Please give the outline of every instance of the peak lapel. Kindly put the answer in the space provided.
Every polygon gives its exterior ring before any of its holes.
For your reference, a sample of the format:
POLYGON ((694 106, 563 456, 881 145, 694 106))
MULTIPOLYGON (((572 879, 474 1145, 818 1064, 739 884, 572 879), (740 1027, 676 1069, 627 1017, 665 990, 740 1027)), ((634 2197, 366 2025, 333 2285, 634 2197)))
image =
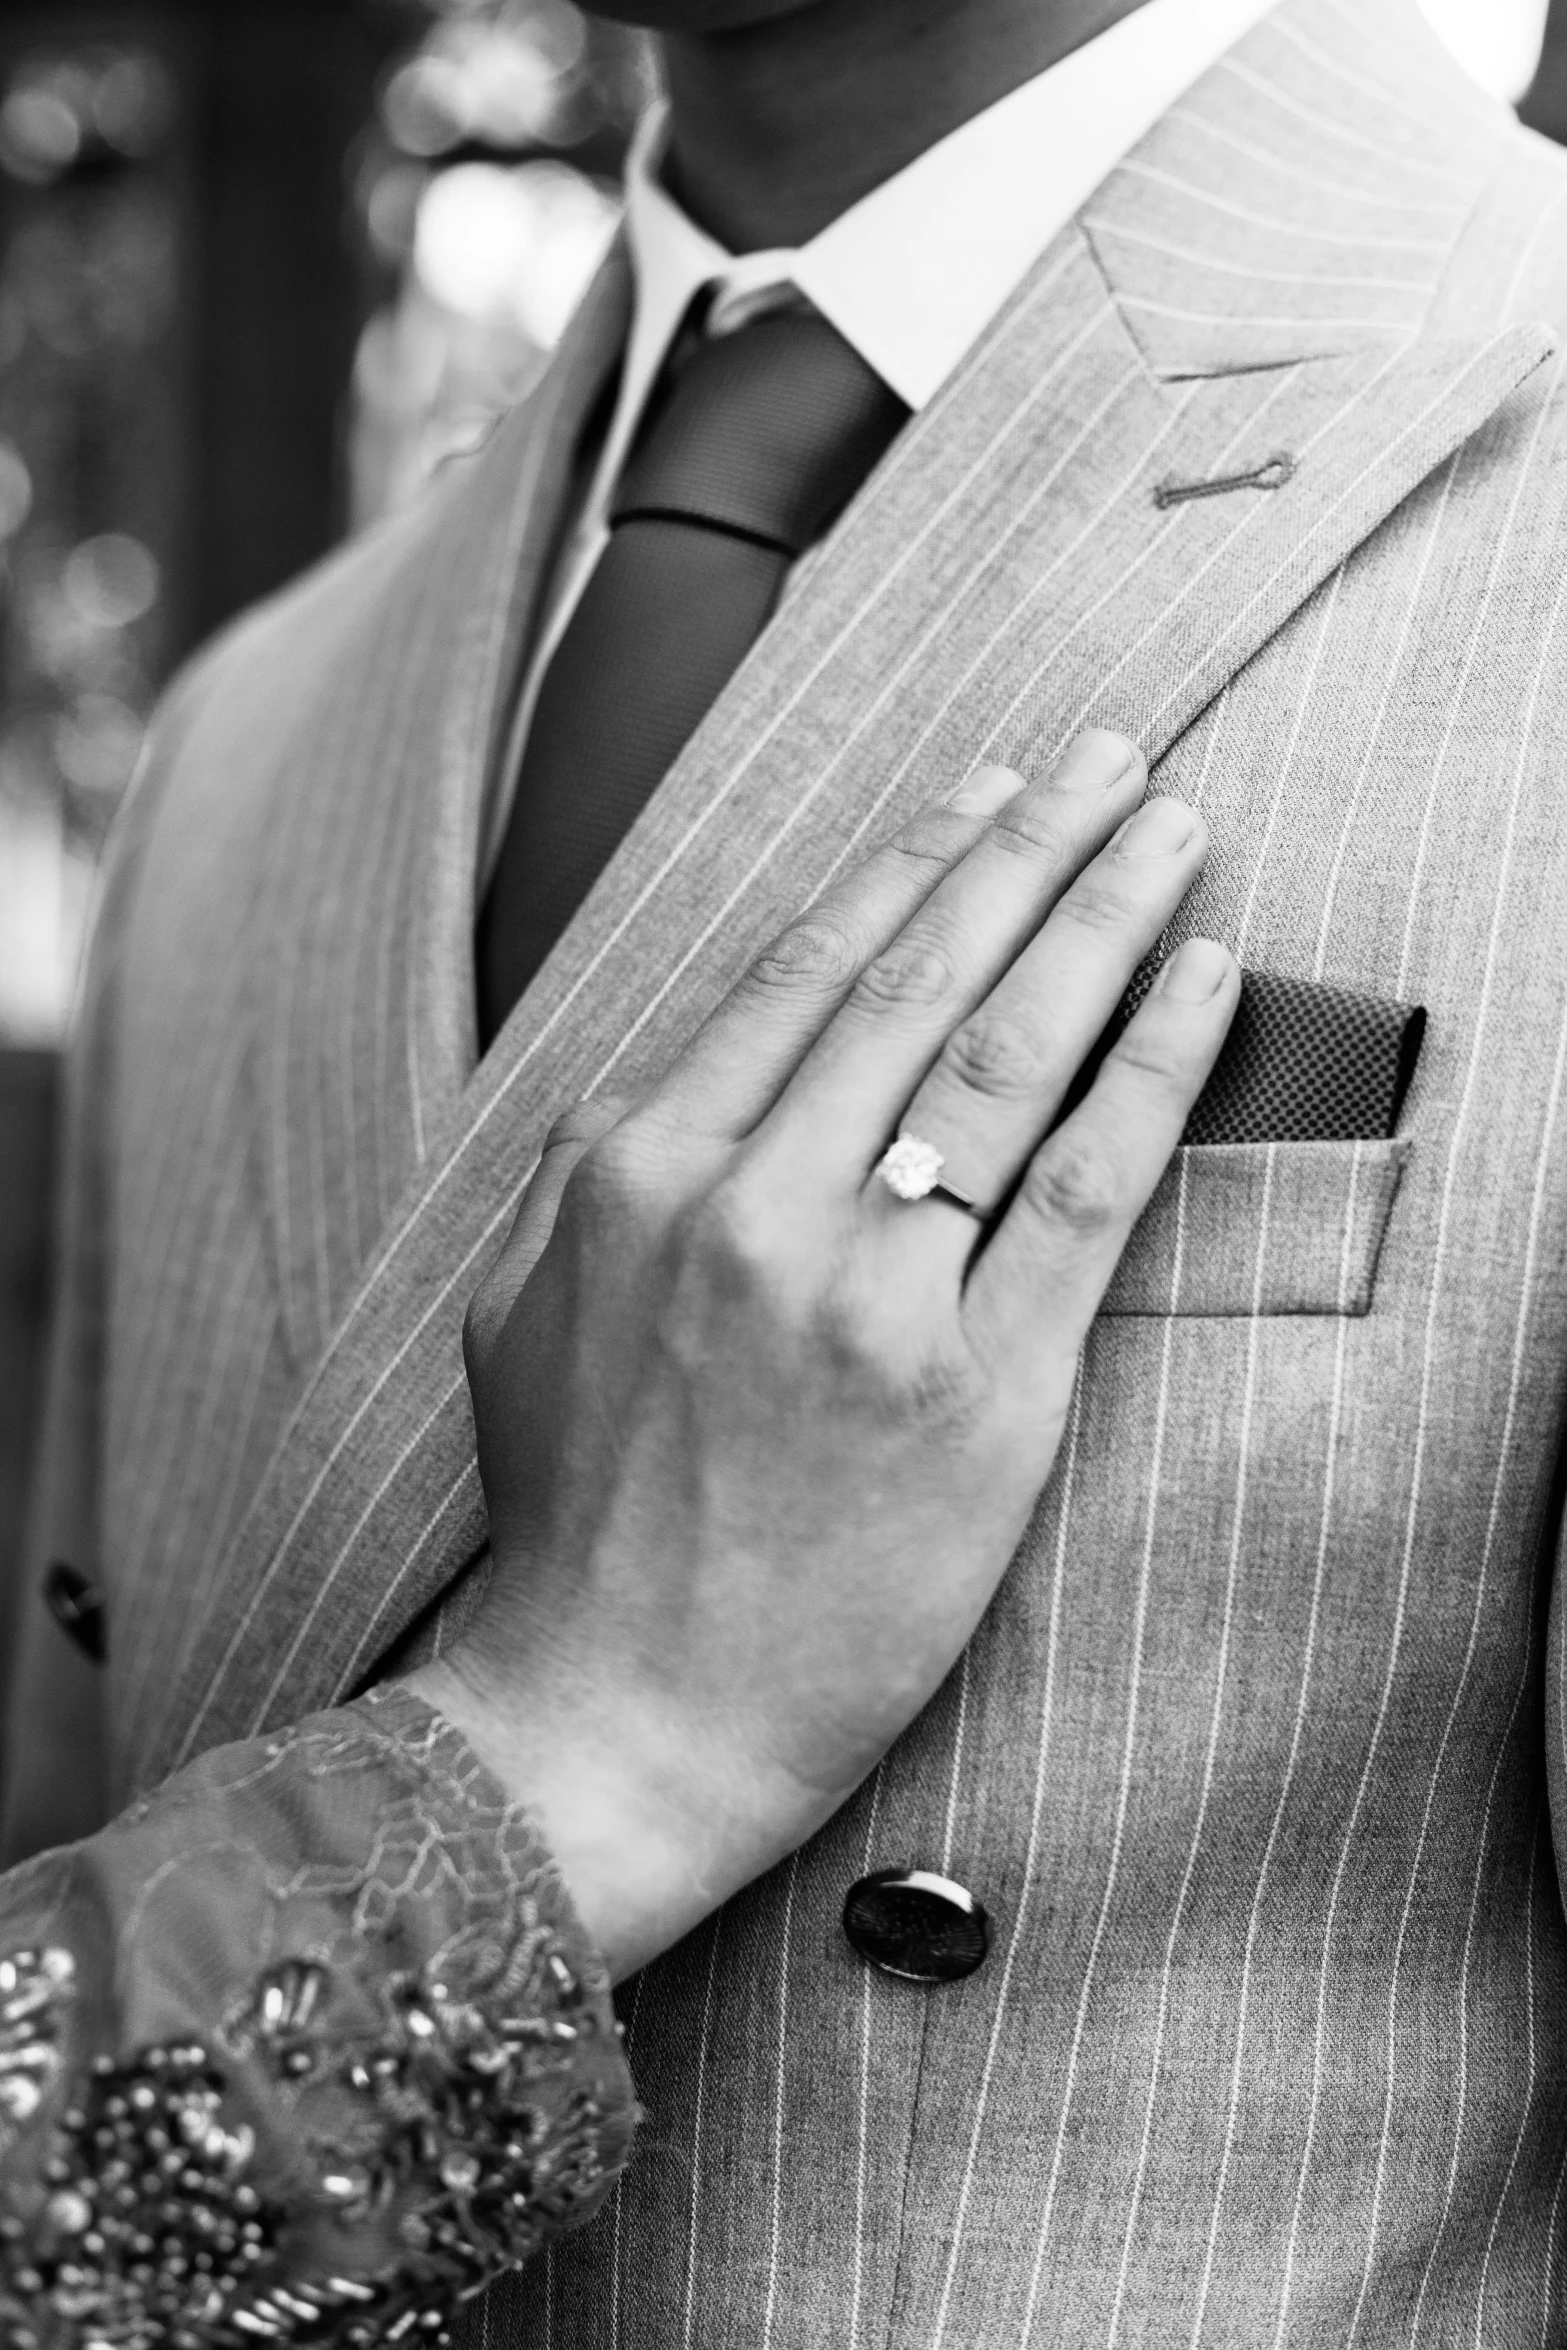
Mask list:
POLYGON ((1337 0, 1286 0, 1190 90, 1103 184, 1083 210, 1083 226, 1131 331, 1156 374, 1166 380, 1219 375, 1378 348, 1389 351, 1428 330, 1433 304, 1512 122, 1473 89, 1402 0, 1358 0, 1354 16, 1337 0))
MULTIPOLYGON (((168 1756, 275 1722, 347 1688, 477 1548, 484 1532, 459 1344, 464 1303, 507 1224, 550 1117, 585 1091, 646 1081, 761 943, 849 859, 984 756, 1038 769, 1085 720, 1123 725, 1156 759, 1222 685, 1415 484, 1504 401, 1549 348, 1541 330, 1506 328, 1469 342, 1426 341, 1414 321, 1377 318, 1330 356, 1288 352, 1270 325, 1263 359, 1238 312, 1201 370, 1165 367, 1127 316, 1102 246, 1076 225, 1059 238, 952 381, 903 436, 666 779, 439 1134, 399 1222, 341 1322, 243 1524, 224 1571, 225 1609, 203 1628, 174 1707, 168 1756), (1247 473, 1282 453, 1291 461, 1285 485, 1159 504, 1158 488, 1247 473)), ((1164 263, 1172 309, 1200 308, 1196 290, 1164 263)), ((1309 329, 1318 312, 1309 294, 1291 313, 1309 329)))

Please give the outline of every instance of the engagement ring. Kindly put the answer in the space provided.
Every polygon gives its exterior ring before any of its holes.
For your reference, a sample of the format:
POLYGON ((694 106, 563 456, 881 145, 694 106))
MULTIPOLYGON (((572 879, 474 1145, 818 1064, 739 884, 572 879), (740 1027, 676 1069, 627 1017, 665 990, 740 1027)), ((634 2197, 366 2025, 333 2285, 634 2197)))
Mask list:
POLYGON ((940 1178, 945 1161, 942 1153, 933 1145, 912 1134, 903 1133, 888 1147, 874 1170, 892 1193, 903 1202, 915 1202, 928 1197, 940 1197, 978 1219, 982 1212, 968 1195, 940 1178))

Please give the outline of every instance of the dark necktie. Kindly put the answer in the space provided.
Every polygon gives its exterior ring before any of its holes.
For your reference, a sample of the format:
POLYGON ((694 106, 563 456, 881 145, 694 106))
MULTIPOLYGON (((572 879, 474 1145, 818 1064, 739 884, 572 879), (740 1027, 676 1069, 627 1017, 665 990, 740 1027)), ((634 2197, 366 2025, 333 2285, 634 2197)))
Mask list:
POLYGON ((486 1048, 608 859, 766 623, 793 562, 826 532, 910 412, 833 328, 813 312, 773 311, 698 347, 657 399, 612 502, 609 540, 549 664, 533 714, 506 839, 480 915, 476 939, 481 1043, 486 1048))

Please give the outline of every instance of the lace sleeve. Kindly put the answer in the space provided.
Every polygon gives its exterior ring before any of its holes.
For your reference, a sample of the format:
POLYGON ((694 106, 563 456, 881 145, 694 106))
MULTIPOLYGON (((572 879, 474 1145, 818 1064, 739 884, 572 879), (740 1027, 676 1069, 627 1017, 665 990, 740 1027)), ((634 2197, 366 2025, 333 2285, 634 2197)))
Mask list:
POLYGON ((11 2350, 209 2350, 209 2345, 442 2343, 458 2302, 594 2212, 628 2151, 636 2110, 602 1971, 533 1828, 449 1724, 395 1686, 271 1737, 211 1752, 93 1837, 0 1877, 0 2337, 11 2350))

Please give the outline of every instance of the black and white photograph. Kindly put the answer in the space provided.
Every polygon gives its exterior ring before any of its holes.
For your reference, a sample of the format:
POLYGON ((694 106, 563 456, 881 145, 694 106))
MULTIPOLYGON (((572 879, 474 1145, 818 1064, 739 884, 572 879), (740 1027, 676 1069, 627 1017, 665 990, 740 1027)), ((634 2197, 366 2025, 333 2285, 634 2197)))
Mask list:
POLYGON ((0 0, 0 2350, 1567 2350, 1567 0, 0 0))

